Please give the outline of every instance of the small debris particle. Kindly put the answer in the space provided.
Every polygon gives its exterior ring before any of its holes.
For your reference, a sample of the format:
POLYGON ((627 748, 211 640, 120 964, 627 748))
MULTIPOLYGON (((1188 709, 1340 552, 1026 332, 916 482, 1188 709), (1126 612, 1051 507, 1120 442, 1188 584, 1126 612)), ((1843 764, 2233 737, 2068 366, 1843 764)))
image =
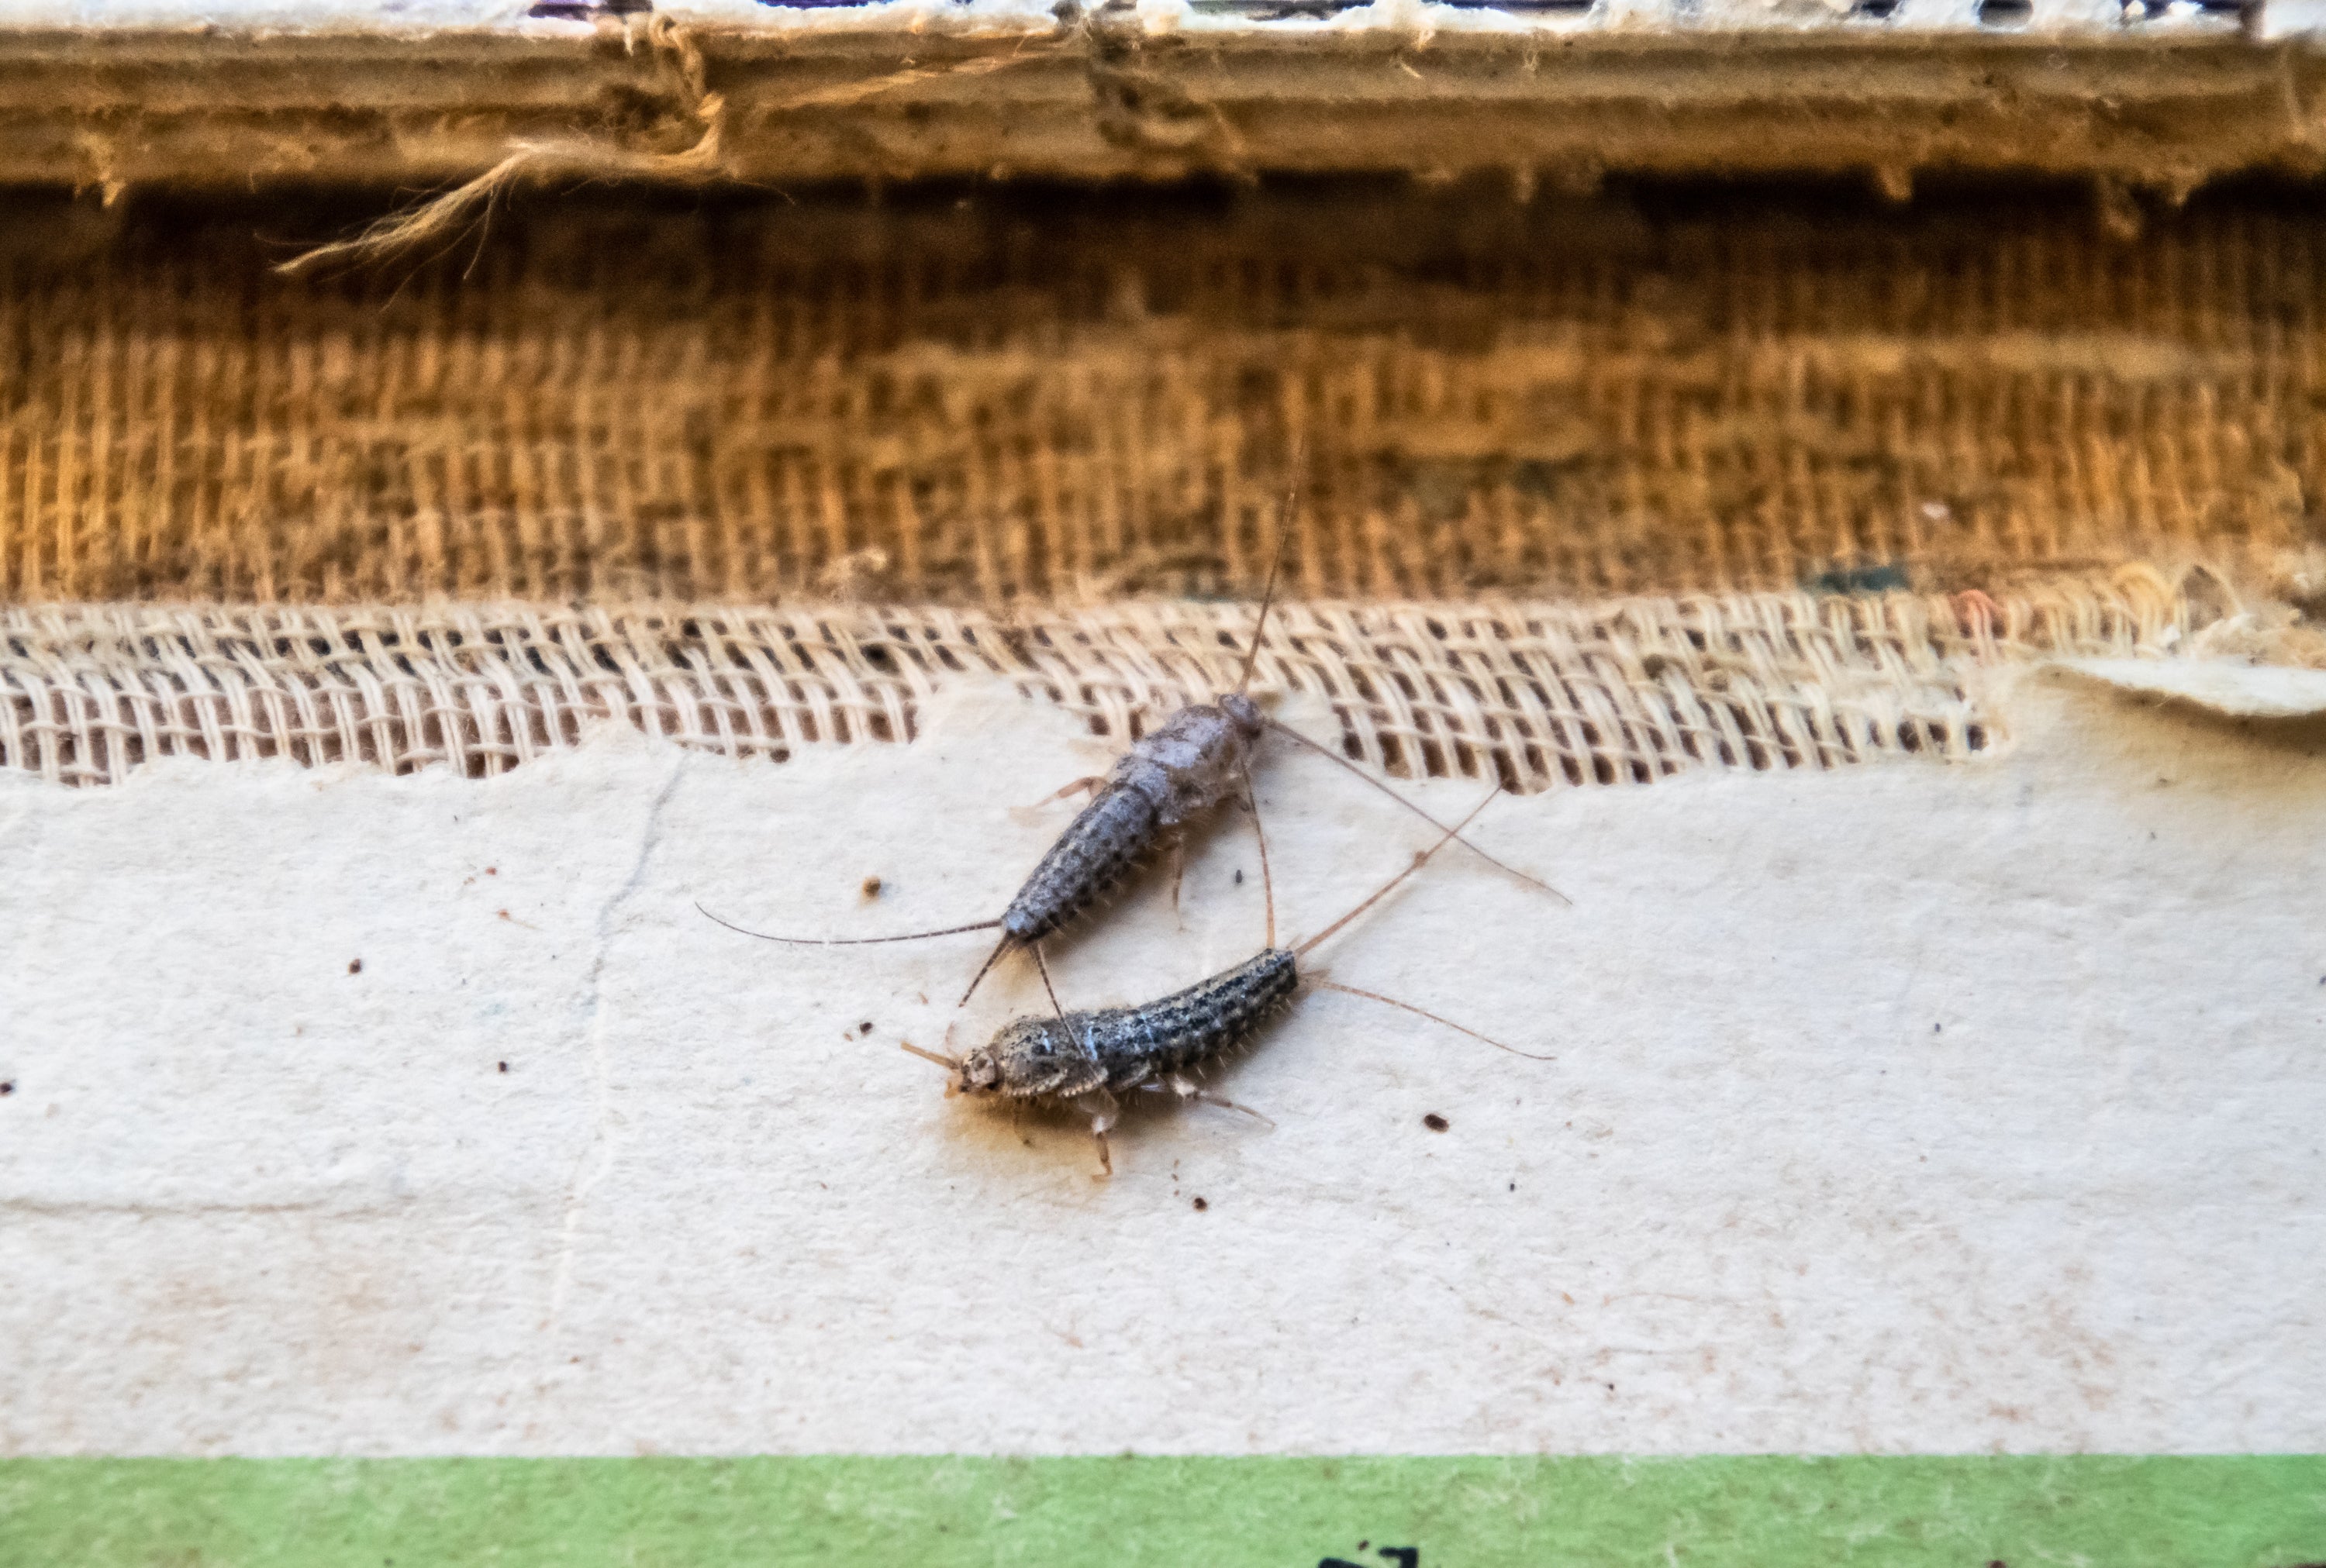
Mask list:
POLYGON ((880 895, 883 886, 882 879, 878 875, 866 877, 861 885, 861 894, 865 899, 873 899, 880 895))
POLYGON ((1450 1124, 1447 1118, 1441 1115, 1434 1112, 1424 1115, 1423 1125, 1430 1130, 1441 1133, 1449 1130, 1450 1124))
POLYGON ((868 1020, 861 1022, 859 1025, 859 1032, 862 1035, 868 1035, 871 1033, 874 1027, 873 1022, 868 1020))
POLYGON ((349 961, 346 971, 350 975, 357 975, 361 973, 363 969, 363 961, 359 957, 349 961))
POLYGON ((1241 886, 1244 879, 1242 869, 1239 868, 1235 870, 1233 878, 1235 885, 1241 886))
POLYGON ((486 869, 487 876, 498 876, 498 867, 492 867, 488 866, 486 869))
POLYGON ((1515 1182, 1509 1183, 1508 1190, 1513 1193, 1515 1191, 1515 1182))
POLYGON ((502 1074, 507 1074, 509 1070, 507 1061, 501 1061, 497 1063, 497 1071, 502 1074))
POLYGON ((1940 1034, 1942 1031, 1942 1024, 1938 1023, 1934 1023, 1932 1031, 1934 1035, 1940 1034))
POLYGON ((1199 1212, 1207 1211, 1209 1206, 1207 1201, 1203 1197, 1199 1195, 1192 1199, 1191 1205, 1194 1210, 1199 1212))
POLYGON ((16 1085, 13 1080, 0 1081, 0 1098, 14 1094, 16 1085))

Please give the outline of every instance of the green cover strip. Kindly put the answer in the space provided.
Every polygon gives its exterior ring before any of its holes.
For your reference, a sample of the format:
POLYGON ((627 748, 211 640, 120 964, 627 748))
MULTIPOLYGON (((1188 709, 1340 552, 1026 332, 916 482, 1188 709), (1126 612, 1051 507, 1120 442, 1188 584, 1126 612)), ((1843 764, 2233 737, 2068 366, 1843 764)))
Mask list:
POLYGON ((1983 1567, 2269 1568, 2326 1562, 2326 1456, 1693 1458, 994 1458, 819 1456, 780 1458, 279 1460, 29 1459, 0 1461, 0 1564, 99 1568, 428 1568, 453 1564, 703 1568, 850 1563, 1119 1568, 1192 1564, 1311 1568, 1330 1557, 1370 1568, 1410 1568, 1707 1564, 1720 1568, 1983 1567))

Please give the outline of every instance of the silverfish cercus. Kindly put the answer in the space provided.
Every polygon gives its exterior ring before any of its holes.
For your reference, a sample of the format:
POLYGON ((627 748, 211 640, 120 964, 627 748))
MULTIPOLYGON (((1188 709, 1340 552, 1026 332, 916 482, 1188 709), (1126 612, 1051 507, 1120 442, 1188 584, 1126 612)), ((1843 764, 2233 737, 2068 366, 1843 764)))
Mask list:
POLYGON ((1494 797, 1491 794, 1404 869, 1316 935, 1290 948, 1278 948, 1263 839, 1261 862, 1269 894, 1267 946, 1254 957, 1169 996, 1140 1006, 1019 1017, 1002 1027, 987 1044, 955 1058, 905 1043, 901 1048, 948 1070, 947 1094, 1070 1107, 1089 1117, 1104 1176, 1112 1173, 1107 1134, 1119 1117, 1119 1096, 1136 1091, 1168 1091, 1181 1100, 1202 1100, 1258 1117, 1256 1112, 1204 1090, 1196 1079, 1228 1052, 1249 1043, 1269 1018, 1289 1005, 1303 985, 1335 990, 1403 1009, 1529 1060, 1554 1059, 1521 1051, 1412 1005, 1301 972, 1300 960, 1388 895, 1447 843, 1494 797))
MULTIPOLYGON (((1002 935, 962 996, 964 1004, 1001 957, 1014 947, 1028 950, 1049 986, 1038 945, 1110 891, 1162 840, 1233 798, 1250 806, 1250 767, 1254 747, 1270 730, 1327 758, 1440 830, 1446 825, 1333 751, 1271 718, 1248 695, 1293 515, 1295 495, 1289 495, 1261 606, 1235 691, 1178 710, 1154 731, 1135 742, 1107 775, 1077 780, 1053 795, 1053 800, 1087 789, 1093 796, 1042 858, 1000 917, 899 935, 852 938, 795 937, 747 930, 697 906, 706 916, 740 933, 794 945, 870 945, 920 940, 999 928, 1002 935)), ((1465 846, 1498 868, 1566 902, 1557 889, 1502 862, 1465 840, 1465 846)))

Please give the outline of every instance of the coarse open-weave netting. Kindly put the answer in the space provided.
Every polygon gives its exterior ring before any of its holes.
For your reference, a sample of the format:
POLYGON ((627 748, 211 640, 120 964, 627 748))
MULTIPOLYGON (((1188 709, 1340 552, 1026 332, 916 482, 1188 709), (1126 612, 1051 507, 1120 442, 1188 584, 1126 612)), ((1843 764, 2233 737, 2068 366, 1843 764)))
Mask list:
MULTIPOLYGON (((1082 715, 1095 735, 1132 738, 1161 714, 1233 685, 1254 617, 1251 607, 1138 603, 1007 618, 951 609, 545 607, 507 603, 419 608, 59 606, 0 611, 0 763, 70 784, 116 781, 142 761, 168 756, 367 762, 402 772, 436 765, 482 776, 578 741, 591 721, 623 719, 649 732, 730 755, 782 757, 803 743, 909 739, 919 704, 945 680, 982 673, 1082 715)), ((1998 603, 1986 597, 1752 595, 1560 604, 1284 605, 1276 609, 1253 690, 1311 692, 1331 704, 1345 753, 1396 774, 1495 773, 1512 787, 1644 782, 1690 767, 1818 768, 1904 751, 1962 758, 1992 744, 1966 678, 1976 664, 2053 654, 2129 654, 2172 645, 2187 628, 2185 599, 2137 569, 2114 583, 2062 582, 1998 603)))

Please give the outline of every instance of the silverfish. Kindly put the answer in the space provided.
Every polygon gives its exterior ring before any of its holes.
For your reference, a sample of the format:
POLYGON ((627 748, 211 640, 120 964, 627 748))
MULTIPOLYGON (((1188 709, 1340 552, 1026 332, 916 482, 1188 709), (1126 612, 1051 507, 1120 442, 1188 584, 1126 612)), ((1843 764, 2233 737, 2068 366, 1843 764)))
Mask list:
POLYGON ((1418 870, 1493 800, 1492 793, 1403 870, 1318 933, 1289 949, 1277 947, 1264 839, 1261 864, 1269 895, 1267 946, 1252 958, 1169 996, 1140 1006, 1019 1017, 1002 1027, 988 1044, 957 1058, 904 1043, 901 1048, 948 1070, 947 1093, 1071 1108, 1089 1117, 1104 1177, 1112 1173, 1107 1134, 1119 1118, 1119 1096, 1139 1090, 1168 1091, 1181 1100, 1198 1099, 1258 1117, 1258 1113, 1203 1090, 1196 1079, 1226 1053, 1249 1043, 1266 1021, 1292 1002, 1304 982, 1401 1008, 1531 1061, 1555 1058, 1524 1052, 1408 1003, 1300 972, 1299 960, 1358 917, 1418 870))
MULTIPOLYGON (((1177 710, 1160 728, 1134 743, 1106 776, 1079 779, 1051 796, 1052 800, 1088 789, 1093 796, 1047 851, 1000 916, 954 926, 897 935, 849 939, 788 936, 748 930, 696 905, 705 916, 742 934, 794 945, 870 945, 907 942, 999 928, 1002 935, 962 996, 964 1004, 1002 956, 1015 947, 1029 951, 1048 989, 1049 976, 1037 945, 1112 890, 1161 840, 1233 798, 1250 805, 1250 765, 1253 747, 1265 732, 1274 731, 1330 760, 1441 830, 1445 824, 1333 751, 1263 713, 1246 692, 1256 665, 1296 499, 1289 495, 1260 614, 1235 691, 1177 710)), ((1568 902, 1556 888, 1501 861, 1465 840, 1465 847, 1513 877, 1568 902)))

